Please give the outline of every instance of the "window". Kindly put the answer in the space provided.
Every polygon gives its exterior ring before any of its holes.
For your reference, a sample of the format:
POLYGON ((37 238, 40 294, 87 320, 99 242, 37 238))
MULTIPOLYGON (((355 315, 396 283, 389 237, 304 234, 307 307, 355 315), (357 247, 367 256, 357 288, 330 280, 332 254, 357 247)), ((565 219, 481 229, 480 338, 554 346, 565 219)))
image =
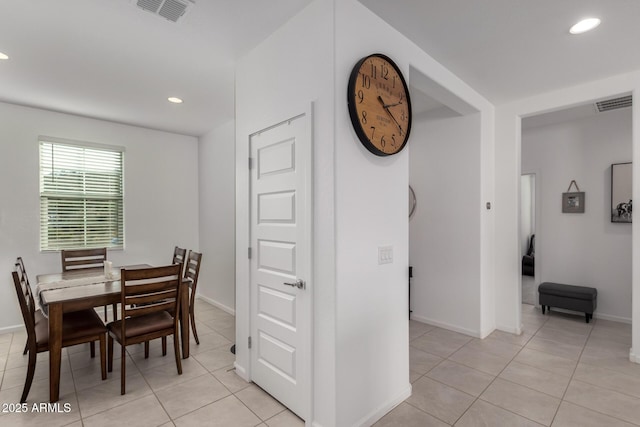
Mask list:
POLYGON ((114 248, 124 248, 123 201, 123 148, 106 146, 40 137, 40 250, 53 250, 103 247, 114 248))

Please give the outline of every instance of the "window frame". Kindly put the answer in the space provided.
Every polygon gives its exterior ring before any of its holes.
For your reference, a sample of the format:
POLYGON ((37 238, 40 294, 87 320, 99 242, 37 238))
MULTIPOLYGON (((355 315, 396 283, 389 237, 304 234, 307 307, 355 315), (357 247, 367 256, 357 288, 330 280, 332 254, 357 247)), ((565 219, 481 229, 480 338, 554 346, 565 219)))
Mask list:
MULTIPOLYGON (((39 207, 39 246, 41 252, 57 252, 63 249, 87 249, 101 247, 106 247, 111 250, 125 250, 125 148, 121 146, 111 145, 39 135, 38 140, 38 169, 39 179, 38 183, 39 207), (44 144, 50 144, 54 146, 66 146, 83 150, 82 155, 83 161, 86 154, 84 150, 95 150, 119 154, 119 193, 115 193, 111 196, 87 192, 87 174, 96 171, 86 167, 75 169, 69 169, 79 172, 82 176, 82 191, 72 195, 46 188, 44 181, 44 174, 48 166, 43 164, 44 144), (79 200, 83 204, 82 219, 82 244, 59 242, 60 238, 52 237, 49 231, 45 230, 49 225, 50 210, 45 205, 49 200, 79 200), (116 243, 105 241, 95 245, 87 242, 90 235, 87 226, 87 202, 93 202, 94 206, 104 207, 95 204, 99 200, 115 201, 119 206, 107 208, 107 212, 115 212, 116 219, 108 223, 118 230, 116 243)), ((100 185, 107 185, 106 181, 100 185)))

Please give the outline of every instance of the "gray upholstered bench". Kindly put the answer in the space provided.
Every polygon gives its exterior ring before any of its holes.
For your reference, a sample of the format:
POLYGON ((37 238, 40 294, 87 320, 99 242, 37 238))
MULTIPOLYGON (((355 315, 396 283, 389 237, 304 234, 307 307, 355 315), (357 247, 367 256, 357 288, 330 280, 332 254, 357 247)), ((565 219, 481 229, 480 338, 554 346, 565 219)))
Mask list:
POLYGON ((578 286, 554 283, 548 282, 544 282, 538 286, 539 296, 539 302, 542 307, 542 313, 545 314, 545 305, 549 310, 553 307, 577 311, 584 312, 587 324, 592 317, 597 305, 597 289, 589 287, 578 286))

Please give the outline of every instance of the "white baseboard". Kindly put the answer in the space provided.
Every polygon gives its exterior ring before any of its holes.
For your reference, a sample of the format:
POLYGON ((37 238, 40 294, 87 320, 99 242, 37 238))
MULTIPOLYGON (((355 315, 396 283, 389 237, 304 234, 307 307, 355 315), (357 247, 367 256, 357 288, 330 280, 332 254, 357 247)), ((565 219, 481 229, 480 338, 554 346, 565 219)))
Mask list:
POLYGON ((629 359, 631 362, 640 364, 640 355, 635 354, 633 348, 630 349, 629 359))
MULTIPOLYGON (((631 324, 633 320, 630 318, 618 316, 595 312, 592 317, 595 319, 600 319, 618 322, 622 323, 631 324)), ((559 308, 552 307, 551 307, 552 311, 576 315, 581 315, 584 319, 584 313, 575 311, 567 310, 559 308)), ((548 314, 546 312, 545 316, 548 314)))
POLYGON ((473 330, 452 325, 445 322, 441 322, 436 320, 413 314, 412 314, 410 319, 442 328, 457 332, 474 337, 479 338, 481 337, 481 332, 478 330, 473 330))
POLYGON ((201 299, 206 302, 230 314, 235 316, 235 309, 231 308, 208 297, 198 294, 196 296, 197 299, 201 299))
POLYGON ((0 328, 0 335, 2 335, 17 332, 25 331, 25 329, 23 325, 13 325, 15 326, 11 326, 0 328))
POLYGON ((234 362, 234 367, 237 375, 239 376, 246 381, 251 382, 250 378, 248 376, 246 371, 244 367, 240 366, 237 362, 234 362))
POLYGON ((518 328, 514 328, 509 326, 500 325, 496 325, 496 330, 497 330, 509 333, 516 335, 521 335, 522 333, 522 326, 518 328))
POLYGON ((411 396, 412 390, 411 383, 404 389, 394 398, 393 398, 372 412, 371 414, 367 415, 354 424, 356 426, 371 426, 398 405, 411 396))

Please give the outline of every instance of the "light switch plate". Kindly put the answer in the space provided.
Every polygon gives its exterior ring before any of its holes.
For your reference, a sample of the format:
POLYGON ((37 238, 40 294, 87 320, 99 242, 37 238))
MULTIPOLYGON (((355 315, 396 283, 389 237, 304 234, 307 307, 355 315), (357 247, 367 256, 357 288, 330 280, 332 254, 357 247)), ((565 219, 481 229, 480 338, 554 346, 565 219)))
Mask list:
POLYGON ((378 264, 382 264, 393 263, 393 246, 382 246, 378 247, 378 264))

